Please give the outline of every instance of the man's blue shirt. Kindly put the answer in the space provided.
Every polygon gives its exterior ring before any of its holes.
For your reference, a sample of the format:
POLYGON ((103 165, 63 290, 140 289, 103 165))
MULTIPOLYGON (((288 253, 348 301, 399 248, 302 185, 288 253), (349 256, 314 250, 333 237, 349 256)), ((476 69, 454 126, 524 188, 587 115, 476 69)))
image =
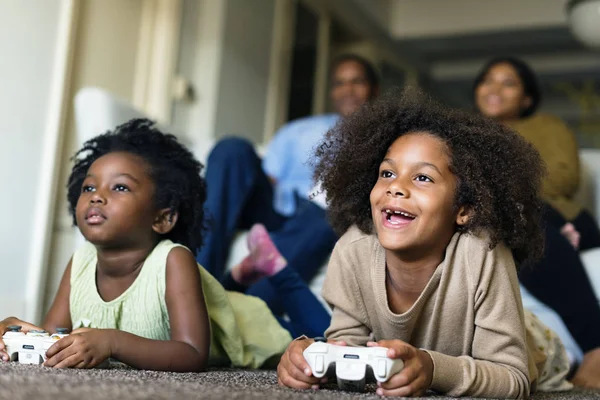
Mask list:
POLYGON ((335 113, 315 116, 307 117, 292 121, 280 128, 269 145, 266 155, 263 160, 263 169, 267 175, 273 177, 276 181, 274 197, 274 207, 280 214, 291 215, 295 210, 295 193, 302 198, 308 198, 310 190, 314 188, 313 179, 314 167, 311 162, 315 151, 319 146, 324 144, 324 134, 335 125, 340 117, 335 113))

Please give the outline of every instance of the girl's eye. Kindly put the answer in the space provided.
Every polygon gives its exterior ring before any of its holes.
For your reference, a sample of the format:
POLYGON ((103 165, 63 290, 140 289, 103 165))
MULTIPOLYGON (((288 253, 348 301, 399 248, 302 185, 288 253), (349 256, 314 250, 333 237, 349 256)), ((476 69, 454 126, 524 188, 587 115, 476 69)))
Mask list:
POLYGON ((120 184, 118 184, 114 186, 113 190, 118 191, 129 191, 129 188, 127 186, 120 184))
POLYGON ((420 182, 433 182, 433 181, 430 177, 421 174, 416 176, 416 180, 420 182))
POLYGON ((380 177, 385 178, 389 178, 393 177, 393 173, 391 171, 387 170, 384 170, 380 172, 380 177))
POLYGON ((91 192, 95 191, 95 188, 93 186, 89 185, 83 185, 82 188, 82 193, 87 192, 91 192))

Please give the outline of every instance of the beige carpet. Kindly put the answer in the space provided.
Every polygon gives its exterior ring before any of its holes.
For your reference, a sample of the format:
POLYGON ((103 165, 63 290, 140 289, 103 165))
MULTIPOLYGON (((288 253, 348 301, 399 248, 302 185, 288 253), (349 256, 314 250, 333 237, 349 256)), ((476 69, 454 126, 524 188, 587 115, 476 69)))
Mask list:
MULTIPOLYGON (((102 370, 59 370, 36 366, 28 366, 15 363, 0 363, 0 399, 22 400, 86 400, 109 399, 271 399, 348 399, 353 398, 380 399, 374 392, 375 385, 367 385, 368 392, 361 394, 345 393, 337 390, 335 386, 317 391, 296 391, 278 387, 275 371, 214 370, 204 373, 173 373, 142 371, 119 368, 113 368, 102 370)), ((575 391, 555 394, 544 393, 536 394, 533 399, 551 400, 600 399, 600 391, 575 391)), ((438 400, 445 398, 440 396, 431 396, 438 400)))

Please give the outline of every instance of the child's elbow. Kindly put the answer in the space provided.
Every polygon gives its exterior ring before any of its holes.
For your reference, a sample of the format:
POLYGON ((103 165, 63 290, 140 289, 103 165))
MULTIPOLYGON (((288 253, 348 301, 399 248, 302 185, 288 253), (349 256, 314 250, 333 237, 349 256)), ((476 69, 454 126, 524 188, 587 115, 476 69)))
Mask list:
POLYGON ((186 373, 191 372, 193 373, 206 372, 208 361, 204 358, 200 358, 195 356, 193 357, 189 357, 189 359, 178 365, 173 365, 167 368, 167 371, 179 372, 186 373))
POLYGON ((203 356, 200 361, 196 364, 196 370, 193 372, 205 372, 207 371, 208 363, 208 358, 207 356, 203 356))
POLYGON ((194 361, 193 364, 194 368, 192 372, 206 372, 208 365, 209 352, 207 348, 205 351, 198 350, 200 349, 195 349, 194 353, 195 353, 194 361))
POLYGON ((172 363, 167 370, 178 372, 205 372, 208 366, 209 350, 203 351, 189 344, 189 348, 184 351, 179 353, 179 358, 175 354, 172 363))

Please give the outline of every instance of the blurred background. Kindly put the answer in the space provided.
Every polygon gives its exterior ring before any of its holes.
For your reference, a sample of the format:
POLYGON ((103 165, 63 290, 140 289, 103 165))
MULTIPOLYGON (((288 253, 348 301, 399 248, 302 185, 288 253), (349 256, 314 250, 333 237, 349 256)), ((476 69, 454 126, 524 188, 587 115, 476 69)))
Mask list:
POLYGON ((69 158, 84 140, 134 116, 147 115, 181 138, 203 160, 215 139, 230 134, 242 135, 259 145, 267 142, 282 124, 294 118, 330 111, 327 99, 329 62, 339 53, 357 53, 372 61, 381 74, 383 88, 417 83, 452 106, 472 108, 472 81, 488 57, 511 54, 525 59, 536 70, 544 90, 541 110, 563 118, 577 134, 581 147, 600 147, 600 5, 598 0, 235 0, 0 0, 0 182, 2 189, 0 205, 7 217, 0 232, 1 275, 0 316, 15 314, 34 322, 49 306, 62 272, 78 240, 67 212, 65 182, 70 169, 69 158), (583 5, 587 8, 575 17, 571 11, 583 5))

